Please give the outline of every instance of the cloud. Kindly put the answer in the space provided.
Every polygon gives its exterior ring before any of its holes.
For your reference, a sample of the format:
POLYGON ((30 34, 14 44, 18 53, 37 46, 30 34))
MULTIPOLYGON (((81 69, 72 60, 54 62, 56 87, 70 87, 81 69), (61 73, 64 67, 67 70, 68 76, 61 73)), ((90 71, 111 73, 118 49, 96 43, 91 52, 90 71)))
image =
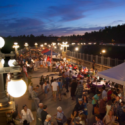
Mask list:
POLYGON ((9 4, 8 5, 0 6, 0 8, 11 8, 19 6, 20 5, 9 4))
MULTIPOLYGON (((8 20, 4 20, 0 21, 0 34, 9 35, 25 34, 26 33, 28 29, 33 28, 31 29, 36 28, 37 30, 37 28, 42 26, 45 24, 40 20, 29 18, 22 18, 20 19, 15 19, 12 21, 11 19, 11 22, 8 22, 8 20)), ((34 34, 34 31, 33 32, 34 34)))
POLYGON ((110 24, 117 24, 125 21, 121 20, 117 20, 115 21, 114 21, 110 24))
POLYGON ((125 1, 121 0, 120 2, 116 0, 117 1, 105 0, 100 0, 102 1, 94 0, 68 0, 68 1, 66 4, 65 2, 58 5, 57 3, 57 5, 49 6, 47 10, 47 11, 44 16, 50 19, 55 18, 58 20, 56 21, 62 21, 64 22, 77 20, 86 18, 88 15, 85 13, 91 11, 93 13, 94 10, 99 10, 113 8, 120 6, 125 5, 125 1))

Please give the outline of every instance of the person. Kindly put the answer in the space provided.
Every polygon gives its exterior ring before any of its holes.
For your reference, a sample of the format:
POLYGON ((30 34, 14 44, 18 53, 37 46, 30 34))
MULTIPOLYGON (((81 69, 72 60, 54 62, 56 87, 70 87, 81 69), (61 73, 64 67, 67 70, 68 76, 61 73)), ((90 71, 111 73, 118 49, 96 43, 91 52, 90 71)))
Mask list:
POLYGON ((80 117, 76 117, 75 122, 74 124, 77 125, 83 125, 81 124, 80 123, 80 119, 81 121, 80 117))
POLYGON ((49 90, 49 87, 46 81, 45 81, 43 85, 43 91, 45 95, 46 98, 47 96, 47 94, 49 90))
POLYGON ((110 91, 107 92, 107 97, 108 101, 111 100, 111 96, 113 91, 112 88, 108 90, 110 91))
POLYGON ((32 83, 29 83, 28 88, 29 95, 28 99, 31 99, 31 95, 33 90, 33 88, 31 84, 32 83))
POLYGON ((57 114, 56 118, 57 122, 58 125, 63 125, 63 122, 62 121, 64 116, 64 112, 62 111, 62 107, 60 106, 58 107, 57 108, 57 114))
POLYGON ((49 76, 47 75, 45 79, 47 83, 48 85, 49 83, 49 76))
POLYGON ((92 113, 94 116, 95 112, 94 114, 94 109, 98 103, 99 98, 100 94, 100 93, 99 91, 96 95, 95 94, 93 98, 92 96, 92 102, 93 108, 92 113))
POLYGON ((52 76, 51 79, 51 83, 55 81, 54 80, 52 76))
POLYGON ((56 95, 59 88, 58 89, 58 84, 54 78, 54 83, 53 81, 51 86, 52 86, 53 97, 56 102, 56 95))
POLYGON ((84 112, 84 107, 82 98, 80 98, 79 97, 78 102, 75 106, 74 110, 78 111, 76 112, 82 112, 80 113, 84 112))
POLYGON ((44 124, 45 125, 51 125, 51 115, 49 114, 47 114, 44 124))
POLYGON ((81 120, 80 118, 80 124, 82 125, 86 125, 86 116, 84 114, 80 115, 81 120))
POLYGON ((76 88, 77 88, 77 83, 75 78, 72 83, 71 81, 71 87, 70 85, 71 89, 71 94, 72 100, 74 100, 76 88))
POLYGON ((103 123, 106 125, 110 125, 115 122, 115 118, 117 118, 113 115, 113 111, 111 109, 106 116, 105 114, 105 117, 103 119, 103 123))
POLYGON ((40 79, 40 83, 38 83, 42 86, 41 87, 43 91, 43 85, 45 81, 44 76, 43 78, 43 74, 40 79))
POLYGON ((106 107, 107 95, 106 97, 102 97, 104 98, 100 101, 99 108, 100 115, 102 116, 102 120, 106 114, 106 107))
POLYGON ((120 125, 125 125, 125 106, 123 106, 121 112, 119 119, 120 125))
POLYGON ((69 79, 68 75, 65 75, 65 84, 67 94, 69 91, 68 86, 69 88, 69 79))
POLYGON ((102 89, 103 89, 102 94, 102 99, 105 97, 107 97, 107 93, 105 89, 105 86, 103 86, 102 89))
POLYGON ((47 112, 47 105, 45 105, 44 104, 43 109, 41 113, 41 115, 42 125, 44 125, 44 122, 48 113, 47 112))
POLYGON ((109 101, 108 102, 106 106, 106 116, 108 113, 111 109, 112 101, 111 100, 109 101))
POLYGON ((83 86, 80 81, 79 83, 78 81, 78 85, 75 92, 76 98, 76 105, 78 102, 78 98, 82 98, 83 90, 83 86))
POLYGON ((73 121, 74 121, 77 116, 78 118, 78 111, 77 111, 74 109, 71 115, 72 122, 73 121))
POLYGON ((42 123, 41 117, 41 113, 43 109, 43 103, 39 103, 39 106, 37 110, 36 119, 36 125, 41 125, 42 123))
POLYGON ((60 102, 62 98, 61 99, 61 95, 63 88, 63 82, 62 84, 61 79, 59 79, 58 84, 59 91, 58 89, 59 97, 60 102))
POLYGON ((31 122, 34 121, 34 118, 32 113, 30 109, 27 108, 27 105, 24 105, 22 110, 21 111, 21 123, 23 123, 23 125, 27 122, 27 125, 30 125, 31 122))
POLYGON ((101 116, 100 115, 96 115, 95 117, 96 123, 92 125, 104 125, 101 119, 101 116))
POLYGON ((49 60, 47 63, 48 67, 48 72, 50 72, 50 68, 51 64, 49 60))
POLYGON ((122 113, 122 109, 125 103, 123 102, 124 101, 120 102, 120 104, 117 108, 116 115, 118 119, 118 121, 119 121, 121 113, 122 113))
POLYGON ((68 118, 65 125, 73 125, 72 119, 70 118, 68 118))
POLYGON ((87 119, 88 111, 87 106, 88 100, 86 95, 84 95, 83 98, 84 111, 84 115, 86 116, 87 119))
POLYGON ((95 60, 92 61, 92 67, 94 71, 95 68, 95 60))

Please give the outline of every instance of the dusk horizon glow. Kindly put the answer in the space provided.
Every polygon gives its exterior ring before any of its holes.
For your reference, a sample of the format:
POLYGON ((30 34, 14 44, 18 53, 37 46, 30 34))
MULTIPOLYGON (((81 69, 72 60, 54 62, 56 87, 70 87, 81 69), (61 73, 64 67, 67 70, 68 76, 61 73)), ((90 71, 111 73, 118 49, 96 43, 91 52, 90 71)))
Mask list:
POLYGON ((49 35, 58 36, 66 36, 75 34, 76 35, 84 35, 85 32, 97 31, 107 26, 113 26, 125 24, 125 18, 124 14, 125 10, 125 1, 123 0, 66 0, 62 1, 58 0, 27 0, 28 1, 23 0, 19 1, 15 0, 5 0, 7 1, 1 0, 0 3, 0 36, 9 36, 28 35, 32 34, 36 36, 43 34, 47 36, 49 35))

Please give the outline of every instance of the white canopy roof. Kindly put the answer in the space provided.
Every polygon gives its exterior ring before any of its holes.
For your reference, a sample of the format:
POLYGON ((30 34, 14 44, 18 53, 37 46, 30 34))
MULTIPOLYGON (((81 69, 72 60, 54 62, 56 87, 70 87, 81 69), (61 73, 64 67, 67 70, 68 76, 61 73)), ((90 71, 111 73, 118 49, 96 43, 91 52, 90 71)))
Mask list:
POLYGON ((122 85, 125 85, 125 62, 121 64, 110 69, 100 72, 97 73, 97 75, 101 77, 116 83, 118 83, 122 85))

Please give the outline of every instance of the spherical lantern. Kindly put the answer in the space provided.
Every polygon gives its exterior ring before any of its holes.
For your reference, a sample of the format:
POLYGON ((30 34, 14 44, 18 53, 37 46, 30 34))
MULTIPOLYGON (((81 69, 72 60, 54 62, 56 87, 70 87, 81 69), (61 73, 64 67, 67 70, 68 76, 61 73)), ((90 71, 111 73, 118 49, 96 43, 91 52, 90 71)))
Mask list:
POLYGON ((0 39, 0 48, 2 48, 5 44, 5 42, 3 38, 1 36, 0 39))
POLYGON ((5 61, 3 58, 1 61, 1 62, 4 66, 5 61))
POLYGON ((23 96, 25 93, 27 89, 26 83, 21 79, 17 80, 13 80, 13 79, 9 82, 8 83, 7 90, 9 94, 13 97, 17 98, 23 96))
POLYGON ((15 59, 11 59, 8 61, 8 65, 11 67, 13 67, 15 65, 13 64, 16 60, 15 59))

